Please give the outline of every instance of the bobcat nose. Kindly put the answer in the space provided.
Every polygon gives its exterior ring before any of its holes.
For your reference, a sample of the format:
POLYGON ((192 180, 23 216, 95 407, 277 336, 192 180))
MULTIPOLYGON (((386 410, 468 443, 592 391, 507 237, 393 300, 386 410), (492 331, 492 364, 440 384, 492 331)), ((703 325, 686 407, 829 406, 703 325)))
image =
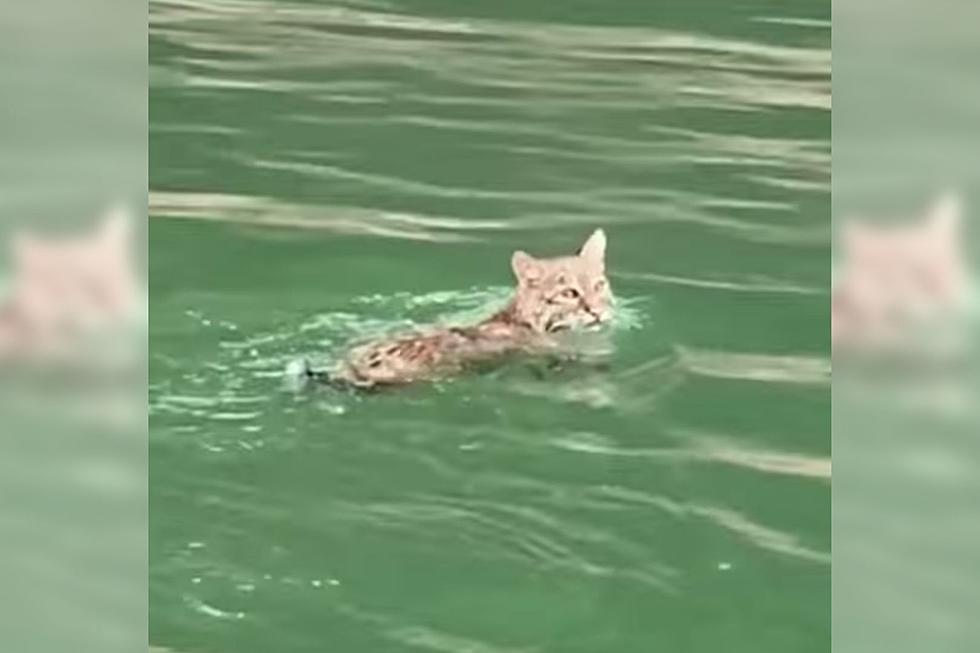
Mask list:
POLYGON ((587 313, 592 317, 591 321, 588 325, 597 325, 602 323, 608 320, 608 312, 600 309, 591 308, 587 308, 587 313))

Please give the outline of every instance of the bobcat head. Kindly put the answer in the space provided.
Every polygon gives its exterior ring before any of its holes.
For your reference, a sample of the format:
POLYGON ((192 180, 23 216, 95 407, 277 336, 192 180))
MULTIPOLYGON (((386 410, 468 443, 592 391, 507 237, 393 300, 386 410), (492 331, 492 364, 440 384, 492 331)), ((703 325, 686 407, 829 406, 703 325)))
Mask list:
POLYGON ((605 258, 606 238, 602 229, 597 229, 587 240, 577 255, 542 259, 533 257, 522 251, 514 252, 512 259, 512 267, 518 282, 516 296, 512 307, 513 317, 530 326, 534 331, 550 333, 578 327, 597 325, 611 318, 612 294, 605 272, 605 258))
POLYGON ((83 328, 123 319, 134 310, 137 293, 130 252, 130 225, 128 216, 120 210, 109 215, 92 232, 75 235, 49 236, 20 235, 13 243, 14 267, 11 283, 4 305, 5 314, 15 317, 18 324, 38 334, 83 328))
POLYGON ((968 267, 963 253, 961 208, 957 200, 950 196, 938 201, 922 220, 889 225, 875 225, 857 222, 848 224, 843 239, 844 258, 834 283, 832 306, 832 335, 834 341, 856 340, 886 332, 899 332, 934 318, 950 317, 963 307, 969 291, 968 267))

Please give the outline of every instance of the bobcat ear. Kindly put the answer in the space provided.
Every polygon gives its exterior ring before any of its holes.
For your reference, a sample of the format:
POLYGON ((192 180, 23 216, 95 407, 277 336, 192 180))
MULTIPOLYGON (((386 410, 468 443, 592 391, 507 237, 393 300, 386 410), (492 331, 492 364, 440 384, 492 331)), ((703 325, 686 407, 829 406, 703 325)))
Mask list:
POLYGON ((537 279, 541 276, 541 268, 537 261, 531 256, 525 252, 519 250, 514 252, 511 261, 513 272, 519 281, 533 281, 537 279))
POLYGON ((962 219, 962 204, 960 199, 956 194, 949 192, 942 196, 933 204, 928 213, 927 220, 929 227, 948 235, 957 235, 962 219))
POLYGON ((117 205, 110 210, 104 217, 101 222, 100 231, 102 237, 109 241, 119 244, 125 244, 131 235, 132 221, 131 217, 127 209, 123 206, 117 205))
POLYGON ((583 245, 579 252, 579 256, 588 261, 600 264, 604 263, 606 244, 606 237, 604 232, 601 228, 595 230, 583 245))

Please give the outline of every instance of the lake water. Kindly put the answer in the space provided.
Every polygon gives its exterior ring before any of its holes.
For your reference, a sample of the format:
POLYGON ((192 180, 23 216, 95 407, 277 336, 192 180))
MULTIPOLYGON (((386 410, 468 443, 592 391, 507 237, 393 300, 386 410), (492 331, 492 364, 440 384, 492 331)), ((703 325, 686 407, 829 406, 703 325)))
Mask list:
POLYGON ((773 652, 827 651, 830 646, 830 366, 829 347, 830 175, 830 4, 755 0, 464 3, 445 0, 153 0, 150 5, 150 474, 150 643, 180 653, 404 652, 489 653, 773 652), (476 319, 505 301, 511 286, 510 253, 519 248, 541 255, 571 252, 599 225, 608 232, 610 277, 618 300, 607 369, 571 368, 539 374, 520 364, 482 375, 371 396, 290 391, 281 372, 297 356, 326 367, 346 343, 415 324, 476 319))

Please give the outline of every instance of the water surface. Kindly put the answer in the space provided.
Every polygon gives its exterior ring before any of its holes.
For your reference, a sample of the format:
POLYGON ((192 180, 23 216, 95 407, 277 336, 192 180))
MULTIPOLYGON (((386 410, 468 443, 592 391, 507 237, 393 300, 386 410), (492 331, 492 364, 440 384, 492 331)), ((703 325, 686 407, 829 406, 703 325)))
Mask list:
POLYGON ((830 479, 828 314, 830 134, 829 3, 741 2, 545 2, 153 0, 150 11, 151 127, 151 643, 185 653, 441 651, 445 652, 826 651, 830 634, 830 479), (297 355, 326 366, 349 341, 425 322, 475 320, 507 300, 513 249, 546 255, 572 252, 597 225, 608 231, 610 277, 619 302, 608 369, 571 368, 542 374, 523 365, 396 393, 359 397, 327 391, 296 394, 283 387, 281 371, 297 355))

